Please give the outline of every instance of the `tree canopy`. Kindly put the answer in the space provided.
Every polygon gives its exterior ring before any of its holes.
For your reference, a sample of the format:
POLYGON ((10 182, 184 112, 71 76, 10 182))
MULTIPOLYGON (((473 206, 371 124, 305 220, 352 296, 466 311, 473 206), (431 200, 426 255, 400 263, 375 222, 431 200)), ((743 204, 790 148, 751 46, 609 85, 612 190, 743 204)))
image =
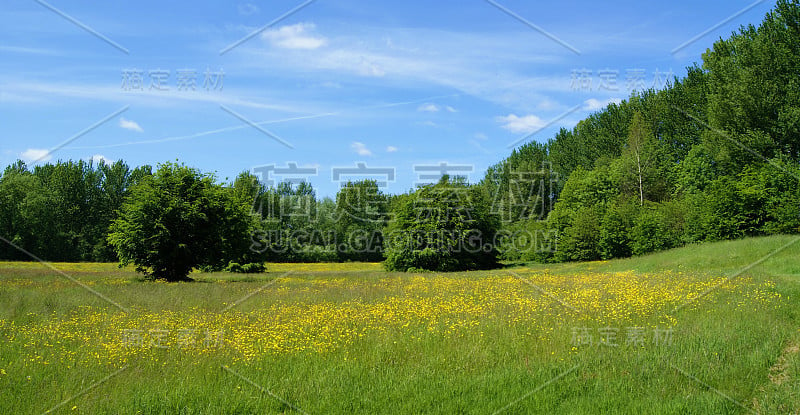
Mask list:
POLYGON ((213 176, 200 174, 197 170, 181 165, 167 163, 160 166, 155 173, 133 187, 130 194, 121 207, 119 217, 112 222, 108 240, 115 250, 122 264, 134 263, 137 270, 153 278, 171 281, 186 280, 192 269, 200 266, 223 267, 229 259, 248 253, 249 237, 253 225, 250 214, 228 189, 214 183, 213 176))
POLYGON ((444 176, 437 184, 424 186, 405 196, 395 204, 387 230, 386 269, 402 271, 421 269, 425 270, 448 271, 491 268, 496 265, 497 254, 495 237, 499 227, 499 220, 490 210, 490 199, 482 186, 471 186, 461 179, 444 176))

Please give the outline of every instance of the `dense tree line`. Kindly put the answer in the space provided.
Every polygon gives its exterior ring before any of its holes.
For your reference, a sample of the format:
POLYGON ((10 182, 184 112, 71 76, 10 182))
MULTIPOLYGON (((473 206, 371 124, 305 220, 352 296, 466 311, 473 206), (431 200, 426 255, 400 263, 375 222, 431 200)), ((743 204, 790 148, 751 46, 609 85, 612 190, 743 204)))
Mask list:
MULTIPOLYGON (((109 164, 80 161, 68 161, 36 166, 30 169, 20 161, 6 168, 0 178, 0 235, 18 247, 42 258, 53 261, 114 261, 118 258, 107 242, 108 229, 131 188, 152 173, 149 165, 132 169, 122 161, 109 164)), ((0 245, 0 259, 29 260, 29 256, 6 242, 0 245)))
POLYGON ((467 183, 462 179, 445 177, 441 182, 398 196, 385 195, 374 180, 344 183, 334 199, 318 199, 311 184, 283 182, 273 187, 266 186, 250 173, 242 173, 230 183, 219 183, 215 176, 180 164, 164 163, 154 170, 149 166, 132 169, 120 161, 113 164, 69 161, 37 166, 31 170, 21 161, 7 168, 0 179, 0 202, 2 206, 1 230, 10 243, 2 245, 2 259, 31 259, 28 253, 49 261, 117 261, 130 263, 147 276, 172 280, 183 280, 192 269, 244 271, 259 270, 262 262, 381 261, 388 254, 390 269, 405 270, 411 268, 444 270, 486 268, 497 263, 493 240, 499 223, 489 211, 489 198, 484 187, 467 183), (397 237, 413 236, 400 243, 397 237))
MULTIPOLYGON (((214 243, 215 252, 208 251, 206 267, 223 268, 227 262, 381 260, 383 255, 382 231, 388 219, 390 197, 381 193, 374 181, 346 183, 338 193, 335 201, 329 198, 318 200, 312 186, 306 182, 295 184, 285 182, 273 187, 266 187, 251 173, 242 173, 231 183, 219 183, 214 176, 175 163, 164 163, 154 172, 151 166, 132 168, 123 162, 62 161, 28 167, 21 161, 7 167, 0 178, 0 235, 11 243, 0 244, 0 259, 25 260, 31 259, 22 249, 42 259, 53 261, 115 261, 122 259, 114 245, 127 250, 145 249, 135 245, 145 239, 156 239, 170 228, 162 225, 185 222, 195 225, 198 229, 181 228, 180 233, 193 243, 201 241, 210 246, 210 240, 226 241, 226 247, 214 243), (196 233, 209 229, 194 222, 192 215, 205 217, 207 221, 222 224, 233 234, 209 236, 196 233), (138 226, 126 235, 122 230, 133 223, 136 214, 146 215, 152 228, 138 226), (242 211, 249 222, 243 223, 242 211)), ((201 251, 199 244, 193 251, 201 251)))
POLYGON ((618 104, 611 104, 543 143, 530 142, 514 150, 509 157, 489 168, 482 182, 473 185, 454 177, 398 195, 383 194, 375 181, 346 182, 334 198, 319 198, 308 182, 265 185, 254 174, 243 172, 230 183, 219 183, 214 176, 177 164, 131 168, 123 162, 105 163, 70 161, 28 167, 20 161, 6 168, 0 179, 0 235, 9 242, 0 244, 0 259, 29 260, 25 251, 51 261, 130 261, 153 275, 172 279, 194 267, 244 269, 238 265, 271 261, 385 261, 388 269, 471 269, 495 266, 497 258, 512 260, 559 261, 606 259, 636 255, 691 243, 767 234, 800 232, 800 6, 797 0, 780 0, 759 26, 743 27, 729 38, 718 40, 703 56, 703 63, 689 68, 686 77, 673 79, 665 89, 640 91, 618 104))
POLYGON ((691 243, 766 234, 800 232, 800 36, 800 7, 797 1, 781 0, 759 26, 744 27, 727 39, 720 39, 703 56, 703 65, 689 68, 686 78, 673 80, 667 89, 638 92, 625 101, 595 113, 570 130, 563 129, 545 144, 529 143, 514 151, 511 156, 489 169, 483 184, 499 192, 498 200, 513 202, 497 204, 497 212, 508 219, 506 228, 529 230, 523 235, 552 235, 555 249, 514 249, 519 243, 501 250, 506 259, 562 261, 605 259, 641 254, 691 243), (532 197, 547 213, 519 218, 514 201, 532 197), (539 173, 540 180, 519 187, 519 177, 544 169, 558 180, 545 180, 545 174, 539 173))

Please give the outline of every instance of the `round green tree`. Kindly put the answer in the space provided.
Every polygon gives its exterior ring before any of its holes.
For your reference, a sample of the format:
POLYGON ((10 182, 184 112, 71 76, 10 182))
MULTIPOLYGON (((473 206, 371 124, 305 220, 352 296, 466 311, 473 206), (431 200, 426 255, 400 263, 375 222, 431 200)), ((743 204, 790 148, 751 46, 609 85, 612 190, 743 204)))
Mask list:
POLYGON ((222 268, 230 261, 241 261, 249 255, 249 240, 254 222, 246 206, 238 202, 231 190, 214 183, 214 177, 183 165, 167 163, 160 166, 155 174, 134 186, 122 206, 118 218, 111 223, 108 240, 117 253, 122 265, 135 264, 137 270, 150 278, 171 281, 189 280, 188 275, 195 267, 204 266, 222 268))
POLYGON ((500 225, 499 218, 490 212, 491 201, 483 187, 469 185, 462 179, 452 180, 446 176, 436 184, 421 187, 413 193, 402 196, 393 204, 392 217, 385 234, 385 267, 389 270, 405 271, 419 269, 438 271, 451 271, 492 268, 497 265, 496 235, 500 225))

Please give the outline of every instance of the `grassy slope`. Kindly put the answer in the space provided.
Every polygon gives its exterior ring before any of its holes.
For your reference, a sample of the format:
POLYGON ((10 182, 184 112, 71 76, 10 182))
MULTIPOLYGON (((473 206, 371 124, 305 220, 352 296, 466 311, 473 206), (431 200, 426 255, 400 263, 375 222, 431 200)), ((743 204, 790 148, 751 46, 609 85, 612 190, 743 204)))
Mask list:
MULTIPOLYGON (((726 315, 724 306, 719 311, 706 304, 706 317, 697 324, 689 323, 685 330, 706 334, 697 338, 695 348, 708 350, 707 356, 713 354, 714 346, 729 340, 728 336, 716 338, 732 332, 745 333, 755 325, 762 324, 771 328, 772 339, 751 338, 740 345, 755 350, 757 354, 767 348, 769 352, 760 357, 733 351, 731 365, 739 364, 739 360, 766 358, 769 365, 765 382, 753 390, 750 399, 735 399, 738 404, 732 404, 724 410, 746 413, 753 410, 759 413, 800 413, 800 236, 789 236, 770 236, 692 245, 648 255, 618 260, 544 265, 540 264, 526 264, 528 268, 566 275, 584 272, 610 272, 633 271, 640 273, 654 273, 669 271, 727 276, 733 279, 751 277, 758 281, 768 280, 776 283, 776 289, 787 302, 781 311, 766 318, 762 315, 744 316, 726 315), (738 403, 743 403, 747 409, 739 407, 738 403)), ((748 369, 765 366, 764 362, 749 361, 748 369)), ((751 377, 758 374, 744 369, 742 376, 751 377)), ((705 413, 704 409, 692 408, 690 412, 705 413)), ((726 393, 717 388, 716 396, 726 393)), ((710 384, 705 389, 714 392, 710 384)), ((662 407, 655 412, 667 409, 662 407)))
MULTIPOLYGON (((126 413, 278 413, 292 408, 221 368, 223 364, 309 413, 491 413, 508 405, 504 413, 747 413, 748 408, 764 413, 800 412, 800 362, 795 346, 800 344, 800 241, 743 273, 740 277, 772 281, 783 299, 780 306, 755 310, 740 309, 736 292, 712 294, 678 313, 674 345, 662 348, 591 348, 570 354, 569 319, 555 318, 550 341, 542 342, 526 334, 526 327, 496 315, 485 318, 480 332, 467 330, 463 336, 447 337, 424 333, 414 338, 404 331, 374 333, 326 354, 296 353, 263 356, 248 364, 231 364, 226 356, 208 355, 197 357, 170 351, 131 363, 126 371, 57 409, 60 413, 126 413), (567 371, 566 375, 551 383, 545 382, 567 371)), ((173 285, 137 282, 135 273, 106 264, 57 264, 58 268, 104 295, 137 310, 189 312, 194 309, 214 310, 261 287, 290 270, 297 281, 283 284, 284 291, 263 290, 255 300, 241 305, 243 313, 276 303, 314 304, 319 301, 335 304, 356 300, 367 303, 405 294, 410 275, 384 273, 377 264, 299 265, 272 264, 267 275, 195 274, 200 283, 173 285), (303 281, 345 281, 317 291, 303 281), (375 279, 388 283, 375 286, 375 279)), ((757 238, 692 246, 632 259, 574 264, 535 265, 500 271, 452 274, 445 277, 480 280, 502 272, 547 272, 560 276, 632 270, 641 274, 674 271, 707 276, 731 276, 795 239, 789 236, 757 238)), ((71 316, 85 304, 113 315, 118 311, 71 281, 35 263, 0 263, 0 319, 35 328, 71 316)), ((112 366, 83 364, 72 367, 20 364, 30 351, 11 341, 0 343, 0 412, 40 413, 117 370, 112 366)), ((91 349, 90 338, 72 342, 78 354, 91 349)), ((0 328, 0 336, 22 336, 19 328, 0 328)))
POLYGON ((526 264, 537 269, 549 269, 554 272, 564 273, 586 271, 612 272, 616 271, 633 270, 640 272, 656 272, 666 270, 677 270, 703 272, 718 274, 733 274, 758 261, 784 246, 791 244, 782 251, 749 270, 747 275, 776 276, 785 276, 792 277, 786 282, 791 283, 800 277, 800 262, 797 255, 800 251, 800 241, 793 245, 798 236, 769 236, 711 243, 696 244, 643 256, 607 261, 571 263, 547 265, 535 264, 526 264))

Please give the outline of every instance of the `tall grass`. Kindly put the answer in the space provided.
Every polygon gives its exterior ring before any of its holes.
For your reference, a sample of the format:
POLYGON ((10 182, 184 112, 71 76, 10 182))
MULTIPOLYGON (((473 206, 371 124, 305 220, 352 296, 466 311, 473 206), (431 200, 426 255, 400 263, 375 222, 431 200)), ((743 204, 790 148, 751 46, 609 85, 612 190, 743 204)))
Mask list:
POLYGON ((0 263, 0 413, 42 413, 56 406, 54 413, 206 414, 293 413, 625 413, 790 413, 800 411, 800 360, 794 346, 800 345, 800 243, 791 246, 735 278, 727 278, 791 241, 793 237, 769 237, 688 247, 643 257, 617 261, 554 265, 529 264, 493 271, 444 274, 404 274, 383 272, 378 264, 269 264, 267 273, 249 276, 220 273, 192 275, 198 282, 169 284, 142 281, 133 271, 108 264, 54 264, 58 268, 98 294, 36 263, 0 263), (637 326, 646 337, 632 342, 627 336, 637 326), (179 336, 190 331, 195 343, 180 342, 179 336), (672 333, 669 340, 654 340, 654 333, 672 333), (580 333, 591 335, 591 344, 575 338, 580 333), (141 346, 130 341, 131 332, 141 336, 141 346), (125 307, 123 311, 101 297, 125 307))

